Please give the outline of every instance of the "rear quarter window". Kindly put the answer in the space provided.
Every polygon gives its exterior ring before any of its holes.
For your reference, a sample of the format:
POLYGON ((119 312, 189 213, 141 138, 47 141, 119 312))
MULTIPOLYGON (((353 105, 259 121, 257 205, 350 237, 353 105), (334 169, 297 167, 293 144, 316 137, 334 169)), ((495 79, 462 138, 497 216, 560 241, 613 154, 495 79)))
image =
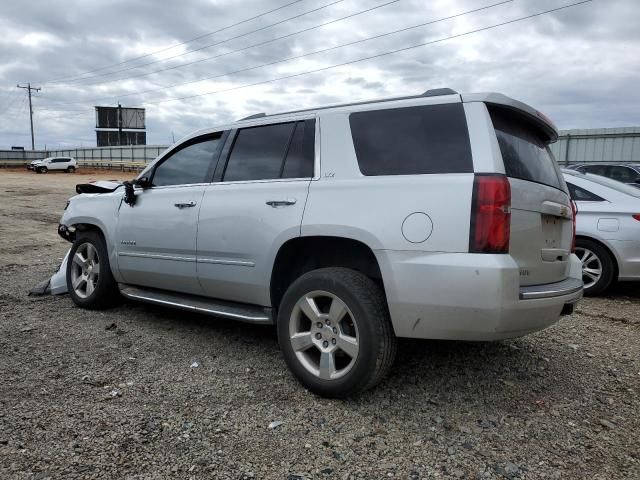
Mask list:
POLYGON ((455 173, 473 173, 473 165, 469 138, 464 110, 461 103, 449 104, 378 110, 352 113, 349 118, 352 136, 358 163, 361 173, 368 176, 455 173))
POLYGON ((569 182, 566 182, 571 198, 575 201, 604 201, 604 199, 593 193, 587 190, 577 186, 569 182))
POLYGON ((504 164, 505 172, 508 177, 531 181, 547 185, 563 190, 562 182, 553 155, 543 134, 521 114, 516 113, 508 109, 489 106, 489 111, 498 141, 504 164))

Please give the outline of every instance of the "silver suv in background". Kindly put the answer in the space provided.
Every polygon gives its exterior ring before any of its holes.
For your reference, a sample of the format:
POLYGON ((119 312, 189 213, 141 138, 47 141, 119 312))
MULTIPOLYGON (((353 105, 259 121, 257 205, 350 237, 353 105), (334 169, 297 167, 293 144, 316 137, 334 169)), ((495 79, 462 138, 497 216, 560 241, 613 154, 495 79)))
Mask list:
POLYGON ((558 138, 553 124, 533 108, 497 93, 459 94, 447 88, 414 96, 311 109, 267 116, 262 113, 232 124, 195 132, 165 151, 130 184, 73 197, 60 222, 59 233, 73 244, 65 267, 70 296, 79 307, 93 309, 111 306, 119 296, 253 323, 276 324, 280 346, 290 370, 311 392, 341 398, 364 390, 379 382, 393 364, 397 337, 467 340, 494 340, 520 336, 550 326, 582 296, 581 264, 572 253, 576 219, 567 188, 547 145, 558 138))
POLYGON ((48 157, 41 160, 32 161, 27 167, 30 170, 32 170, 38 173, 46 173, 49 171, 63 171, 69 173, 74 173, 78 167, 76 160, 71 157, 48 157))
POLYGON ((586 174, 586 173, 603 176, 635 187, 640 189, 640 164, 628 163, 613 164, 611 163, 589 163, 569 166, 566 169, 574 170, 581 173, 586 174))

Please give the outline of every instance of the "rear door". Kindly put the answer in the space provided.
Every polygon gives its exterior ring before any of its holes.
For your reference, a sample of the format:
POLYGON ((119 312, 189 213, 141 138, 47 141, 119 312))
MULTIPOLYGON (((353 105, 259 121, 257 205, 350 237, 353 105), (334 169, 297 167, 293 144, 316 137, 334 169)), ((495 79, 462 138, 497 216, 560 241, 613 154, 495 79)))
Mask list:
POLYGON ((207 187, 200 212, 197 240, 197 261, 198 277, 206 295, 226 300, 263 305, 270 305, 269 288, 272 262, 278 247, 287 240, 298 236, 314 166, 315 119, 251 127, 237 130, 230 151, 226 165, 219 181, 207 187))
POLYGON ((563 280, 567 277, 572 240, 572 211, 567 188, 548 145, 547 137, 527 116, 515 110, 489 105, 489 110, 501 152, 505 170, 511 186, 511 228, 509 253, 518 263, 520 274, 521 286, 551 283, 563 280))

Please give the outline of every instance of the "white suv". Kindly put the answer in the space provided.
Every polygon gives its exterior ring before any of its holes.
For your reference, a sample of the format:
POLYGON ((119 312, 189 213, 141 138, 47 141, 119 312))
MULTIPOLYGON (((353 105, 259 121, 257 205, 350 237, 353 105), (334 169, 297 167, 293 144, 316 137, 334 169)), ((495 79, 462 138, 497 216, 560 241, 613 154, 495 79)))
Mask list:
POLYGON ((27 168, 38 173, 46 173, 49 171, 64 171, 68 173, 74 173, 78 167, 75 159, 71 157, 48 157, 41 160, 32 161, 27 168))
MULTIPOLYGON (((73 244, 66 267, 67 285, 74 303, 86 309, 110 306, 119 296, 253 323, 277 324, 278 338, 287 366, 307 388, 321 395, 345 397, 377 384, 393 363, 397 337, 490 341, 519 336, 553 325, 583 295, 580 262, 571 254, 574 236, 573 208, 562 176, 547 145, 557 139, 556 128, 535 109, 497 93, 461 95, 446 88, 419 95, 264 116, 262 113, 232 124, 199 131, 171 146, 139 175, 133 184, 104 189, 104 193, 85 193, 70 199, 58 232, 73 244)), ((78 192, 100 192, 100 186, 78 187, 78 192)))

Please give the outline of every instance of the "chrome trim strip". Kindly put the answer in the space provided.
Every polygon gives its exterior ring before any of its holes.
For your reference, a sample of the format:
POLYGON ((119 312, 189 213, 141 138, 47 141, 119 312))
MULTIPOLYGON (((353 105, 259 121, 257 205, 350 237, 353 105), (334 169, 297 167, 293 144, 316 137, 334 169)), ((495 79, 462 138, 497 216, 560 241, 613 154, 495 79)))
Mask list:
POLYGON ((579 293, 583 290, 583 284, 582 280, 572 278, 568 278, 560 282, 550 284, 521 287, 519 297, 522 300, 526 300, 551 298, 579 293))
POLYGON ((255 262, 250 261, 232 260, 213 258, 198 258, 196 263, 217 264, 237 266, 255 267, 255 262))
POLYGON ((269 322, 272 320, 267 316, 251 316, 233 313, 222 310, 218 310, 211 308, 200 307, 192 305, 170 301, 128 292, 124 289, 119 290, 123 296, 132 299, 141 300, 146 302, 164 305, 197 312, 211 314, 223 317, 248 321, 253 322, 269 322))
POLYGON ((134 252, 128 252, 118 252, 118 256, 124 256, 142 258, 156 259, 177 261, 192 262, 196 261, 196 257, 182 257, 166 255, 154 254, 150 254, 134 252))

